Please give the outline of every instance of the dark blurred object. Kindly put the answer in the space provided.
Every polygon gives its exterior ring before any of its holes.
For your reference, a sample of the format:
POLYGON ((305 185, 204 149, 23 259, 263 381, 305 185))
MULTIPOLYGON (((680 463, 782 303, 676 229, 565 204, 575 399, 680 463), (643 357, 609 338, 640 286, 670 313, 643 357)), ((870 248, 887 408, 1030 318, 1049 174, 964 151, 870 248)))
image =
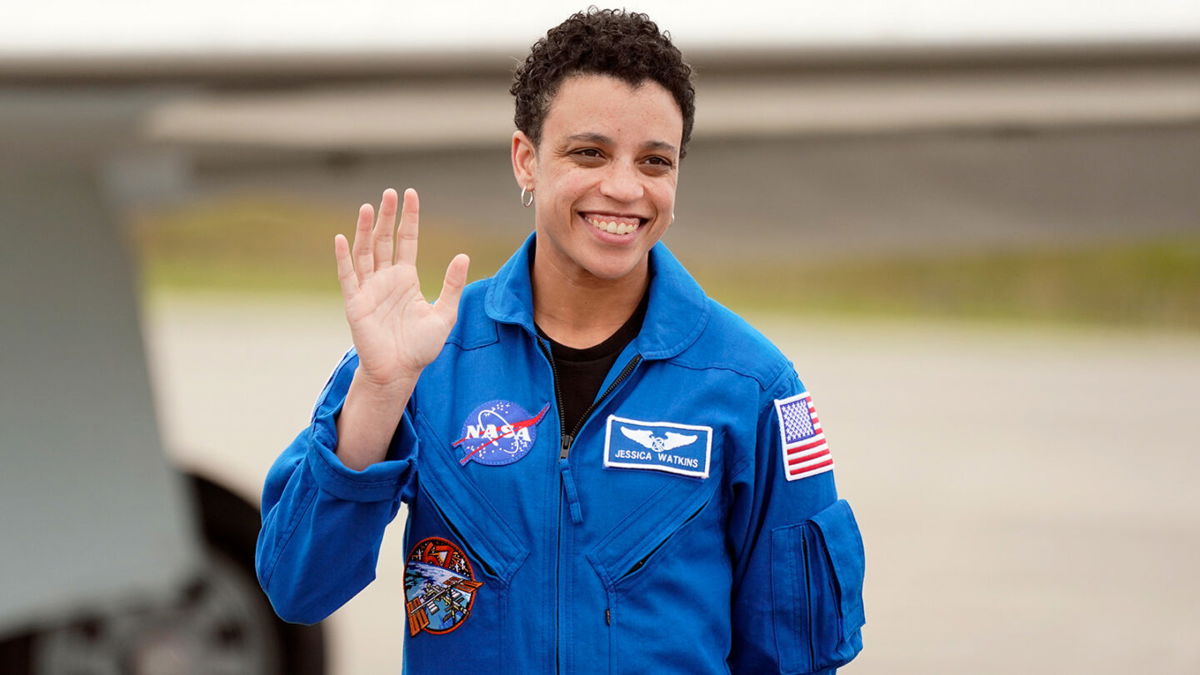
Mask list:
POLYGON ((92 614, 0 642, 0 671, 8 675, 57 675, 99 673, 159 674, 164 673, 201 672, 207 668, 248 675, 323 675, 326 663, 323 631, 320 627, 288 624, 278 619, 258 588, 254 570, 254 554, 259 518, 258 510, 221 486, 200 477, 191 477, 195 509, 199 516, 206 546, 206 568, 183 588, 178 597, 160 606, 145 605, 92 614))

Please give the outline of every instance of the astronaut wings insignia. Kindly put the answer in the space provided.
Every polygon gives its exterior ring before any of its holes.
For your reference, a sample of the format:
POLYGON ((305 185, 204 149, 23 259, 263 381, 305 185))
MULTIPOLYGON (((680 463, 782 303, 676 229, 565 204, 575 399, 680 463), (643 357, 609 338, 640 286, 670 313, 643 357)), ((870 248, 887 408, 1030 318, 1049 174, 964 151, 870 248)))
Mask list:
POLYGON ((652 431, 643 429, 630 429, 621 425, 621 433, 648 449, 661 452, 688 445, 695 442, 699 437, 695 435, 690 435, 671 432, 667 432, 663 437, 655 436, 652 431))
POLYGON ((693 425, 670 422, 648 422, 609 415, 605 439, 604 466, 608 468, 654 470, 707 479, 709 472, 712 443, 712 428, 708 426, 693 425))

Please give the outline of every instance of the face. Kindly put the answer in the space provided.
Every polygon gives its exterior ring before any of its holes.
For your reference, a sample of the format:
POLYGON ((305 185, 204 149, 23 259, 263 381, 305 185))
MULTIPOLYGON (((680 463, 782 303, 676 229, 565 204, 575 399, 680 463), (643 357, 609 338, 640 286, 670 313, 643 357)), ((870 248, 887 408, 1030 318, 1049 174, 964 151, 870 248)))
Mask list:
POLYGON ((558 272, 580 280, 616 281, 645 272, 648 250, 662 237, 673 219, 683 121, 681 111, 669 91, 650 79, 635 87, 605 75, 579 75, 563 80, 544 118, 540 145, 535 147, 523 132, 513 134, 513 163, 518 185, 534 189, 538 240, 536 265, 549 264, 558 272))

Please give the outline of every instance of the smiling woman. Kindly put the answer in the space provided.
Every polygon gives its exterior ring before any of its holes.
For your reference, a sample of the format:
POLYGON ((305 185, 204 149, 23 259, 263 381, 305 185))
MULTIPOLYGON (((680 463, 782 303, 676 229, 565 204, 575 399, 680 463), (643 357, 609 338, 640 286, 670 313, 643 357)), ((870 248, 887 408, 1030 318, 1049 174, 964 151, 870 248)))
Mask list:
POLYGON ((370 204, 360 208, 353 246, 340 234, 334 239, 338 272, 354 346, 340 361, 318 399, 310 424, 284 452, 267 475, 256 562, 259 580, 280 617, 305 624, 320 621, 372 581, 385 526, 406 502, 405 672, 442 672, 448 663, 467 673, 831 673, 861 650, 863 546, 853 514, 834 489, 832 456, 811 396, 778 348, 709 297, 659 240, 673 221, 676 190, 694 116, 692 73, 668 38, 643 14, 591 9, 550 30, 515 74, 516 127, 511 140, 512 167, 524 204, 533 207, 534 232, 495 276, 465 287, 468 258, 455 256, 435 304, 422 298, 416 272, 419 205, 416 191, 384 191, 377 218, 370 204))
POLYGON ((562 344, 584 347, 599 343, 625 321, 646 289, 649 251, 672 223, 677 184, 682 115, 667 90, 653 81, 631 85, 609 75, 577 74, 562 82, 543 125, 540 148, 523 130, 513 133, 513 168, 518 183, 535 195, 537 240, 534 270, 535 307, 546 318, 537 322, 562 344), (612 308, 611 312, 596 314, 599 308, 612 308))

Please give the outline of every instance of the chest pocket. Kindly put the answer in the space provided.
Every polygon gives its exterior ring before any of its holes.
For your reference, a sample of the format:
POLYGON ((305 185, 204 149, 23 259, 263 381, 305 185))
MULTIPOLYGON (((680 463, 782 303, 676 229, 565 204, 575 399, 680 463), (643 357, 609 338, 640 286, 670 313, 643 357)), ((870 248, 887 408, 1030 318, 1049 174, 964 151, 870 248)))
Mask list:
POLYGON ((728 642, 711 636, 729 633, 720 623, 728 614, 730 572, 724 546, 716 482, 697 485, 682 483, 654 496, 633 513, 643 513, 676 497, 673 505, 656 518, 637 517, 619 525, 585 555, 605 586, 608 657, 611 674, 643 673, 647 663, 671 664, 673 672, 701 675, 723 672, 728 642))
POLYGON ((516 631, 510 609, 513 602, 512 579, 529 556, 529 549, 476 484, 467 478, 450 453, 438 451, 450 446, 433 429, 427 417, 419 412, 415 417, 424 442, 417 464, 418 498, 410 508, 406 540, 408 551, 405 606, 409 619, 404 652, 406 672, 441 672, 451 661, 457 672, 492 672, 508 658, 509 642, 504 638, 516 631), (446 564, 457 550, 468 559, 473 578, 464 583, 465 567, 446 564), (413 565, 427 559, 426 550, 433 556, 428 565, 413 565))
POLYGON ((585 555, 605 585, 610 589, 624 578, 640 570, 667 541, 699 514, 712 501, 717 485, 717 481, 708 481, 699 487, 691 481, 674 481, 664 486, 631 511, 589 549, 585 555))
MULTIPOLYGON (((461 467, 454 466, 446 453, 427 451, 420 454, 417 480, 421 489, 429 496, 439 514, 445 522, 481 560, 495 577, 506 585, 511 581, 512 576, 529 555, 528 549, 488 499, 473 482, 464 477, 461 467)), ((419 415, 421 430, 442 447, 446 444, 435 432, 424 417, 419 415)))
POLYGON ((461 533, 464 528, 449 519, 435 498, 422 486, 410 510, 406 533, 405 594, 403 607, 407 616, 404 653, 406 672, 433 672, 443 667, 448 654, 453 654, 455 666, 467 672, 487 672, 505 657, 505 643, 496 637, 506 634, 511 590, 497 572, 507 566, 506 557, 498 557, 494 547, 470 541, 461 533))

